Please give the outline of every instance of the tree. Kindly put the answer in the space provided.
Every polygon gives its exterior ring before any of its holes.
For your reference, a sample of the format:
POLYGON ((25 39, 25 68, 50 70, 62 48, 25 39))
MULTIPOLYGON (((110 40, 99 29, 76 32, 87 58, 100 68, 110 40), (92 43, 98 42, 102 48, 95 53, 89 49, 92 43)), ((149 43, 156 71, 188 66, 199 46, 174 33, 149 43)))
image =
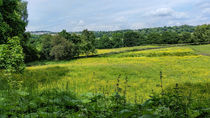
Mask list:
POLYGON ((68 40, 72 39, 71 38, 71 34, 66 31, 67 30, 62 30, 62 31, 58 33, 58 35, 63 37, 68 40))
POLYGON ((25 21, 26 26, 28 23, 28 13, 27 8, 28 2, 26 1, 21 1, 21 3, 20 1, 18 5, 20 5, 18 7, 20 8, 18 9, 20 16, 21 14, 21 18, 24 23, 25 21))
POLYGON ((121 33, 114 33, 113 35, 112 33, 113 47, 114 48, 119 48, 124 46, 123 41, 123 34, 121 33))
POLYGON ((44 37, 43 35, 42 45, 41 54, 41 58, 44 59, 51 60, 52 58, 50 54, 50 52, 52 48, 51 42, 52 36, 50 35, 45 35, 44 37))
POLYGON ((82 41, 82 51, 84 54, 89 55, 91 53, 95 53, 96 52, 95 43, 95 37, 94 33, 87 30, 84 30, 82 33, 81 37, 82 41))
POLYGON ((82 40, 81 36, 78 35, 74 33, 72 34, 68 33, 66 30, 62 30, 59 34, 58 32, 59 36, 62 36, 63 37, 72 43, 73 45, 74 43, 74 50, 75 56, 79 56, 80 53, 82 53, 82 40))
POLYGON ((3 69, 7 70, 8 72, 12 72, 19 73, 23 72, 24 68, 24 57, 22 45, 22 39, 24 39, 24 37, 23 35, 25 31, 25 28, 27 24, 27 2, 23 2, 20 0, 0 0, 0 68, 3 69))
POLYGON ((82 41, 83 43, 81 36, 78 35, 74 33, 70 36, 72 37, 67 41, 69 41, 74 44, 74 50, 75 56, 79 56, 82 52, 83 47, 82 46, 82 41))
POLYGON ((193 43, 191 33, 187 32, 182 32, 179 37, 179 43, 193 43))
POLYGON ((0 38, 1 36, 0 44, 2 44, 6 43, 8 38, 11 37, 17 36, 22 37, 23 33, 25 32, 25 28, 27 24, 27 8, 26 10, 27 3, 20 0, 0 0, 1 1, 0 8, 0 38))
POLYGON ((206 25, 208 24, 203 24, 205 25, 197 26, 194 33, 193 34, 193 40, 196 42, 201 42, 199 43, 204 42, 210 42, 210 24, 206 25))
POLYGON ((177 44, 179 39, 178 36, 179 35, 175 32, 171 32, 165 31, 167 32, 163 32, 162 34, 160 43, 163 44, 177 44))
POLYGON ((72 43, 66 39, 60 36, 56 36, 52 38, 51 43, 52 49, 50 51, 50 56, 54 57, 55 60, 61 60, 73 58, 75 56, 74 47, 73 43, 72 43))
POLYGON ((160 33, 157 33, 153 32, 149 34, 148 35, 147 39, 148 37, 148 43, 151 44, 159 44, 160 43, 160 39, 161 39, 160 33))
POLYGON ((131 31, 127 31, 129 32, 124 33, 124 45, 129 47, 136 46, 139 44, 139 34, 137 32, 131 31))
POLYGON ((113 43, 111 39, 110 41, 110 37, 109 39, 108 35, 104 34, 103 37, 102 36, 99 40, 99 48, 104 49, 108 48, 112 48, 113 47, 113 43))

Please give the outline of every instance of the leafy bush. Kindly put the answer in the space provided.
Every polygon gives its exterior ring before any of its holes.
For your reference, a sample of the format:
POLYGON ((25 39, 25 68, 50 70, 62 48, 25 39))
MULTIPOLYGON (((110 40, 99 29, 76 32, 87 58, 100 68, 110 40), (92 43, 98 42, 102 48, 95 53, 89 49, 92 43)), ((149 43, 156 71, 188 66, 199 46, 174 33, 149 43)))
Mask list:
POLYGON ((20 44, 20 38, 16 37, 13 37, 8 39, 8 43, 6 44, 1 45, 0 48, 0 67, 1 69, 5 69, 9 72, 14 72, 21 73, 24 69, 25 68, 24 61, 24 57, 23 50, 20 44))

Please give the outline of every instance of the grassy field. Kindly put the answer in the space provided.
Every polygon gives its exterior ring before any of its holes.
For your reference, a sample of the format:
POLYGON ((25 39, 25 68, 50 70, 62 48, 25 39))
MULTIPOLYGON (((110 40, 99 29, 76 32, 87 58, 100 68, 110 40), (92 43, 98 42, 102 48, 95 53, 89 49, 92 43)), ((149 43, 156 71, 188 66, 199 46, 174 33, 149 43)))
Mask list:
POLYGON ((129 47, 120 48, 108 49, 97 49, 97 54, 104 54, 111 53, 115 52, 113 53, 123 52, 135 50, 147 49, 147 48, 151 49, 149 48, 157 48, 162 46, 160 46, 156 45, 158 46, 152 45, 146 45, 148 46, 143 46, 129 47))
POLYGON ((202 54, 203 55, 210 56, 210 45, 200 45, 198 46, 191 46, 192 49, 198 53, 196 54, 202 54))
MULTIPOLYGON (((51 88, 64 89, 70 89, 80 95, 91 92, 96 93, 102 92, 108 95, 112 94, 116 89, 117 79, 119 78, 119 83, 123 93, 125 86, 128 86, 127 91, 127 97, 132 103, 135 96, 138 96, 138 102, 142 102, 147 99, 153 93, 161 93, 160 76, 160 70, 163 74, 163 89, 169 89, 174 87, 177 82, 185 91, 182 93, 189 94, 190 92, 194 93, 194 97, 205 98, 210 98, 210 67, 210 57, 208 56, 200 55, 198 52, 202 51, 206 53, 210 49, 210 45, 204 45, 202 46, 190 46, 174 47, 139 51, 127 52, 105 56, 97 57, 85 58, 74 60, 68 62, 38 66, 27 67, 26 71, 22 79, 26 86, 28 81, 35 83, 39 90, 43 90, 51 88), (126 78, 127 78, 129 83, 125 84, 126 78), (199 49, 198 51, 194 49, 199 49)), ((109 50, 99 50, 98 53, 103 53, 120 51, 125 49, 111 49, 109 50)), ((148 45, 146 48, 150 48, 148 45)), ((140 48, 138 47, 132 47, 135 48, 140 48)), ((130 48, 125 48, 126 50, 130 48)), ((143 47, 140 47, 141 50, 143 47)))

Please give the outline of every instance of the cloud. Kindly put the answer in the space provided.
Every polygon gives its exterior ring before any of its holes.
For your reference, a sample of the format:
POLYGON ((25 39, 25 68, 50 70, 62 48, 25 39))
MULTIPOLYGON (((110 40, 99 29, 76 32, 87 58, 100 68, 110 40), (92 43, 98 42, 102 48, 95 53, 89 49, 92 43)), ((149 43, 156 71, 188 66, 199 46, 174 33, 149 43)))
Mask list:
POLYGON ((65 28, 68 31, 77 31, 85 29, 96 30, 108 30, 131 29, 135 29, 149 27, 158 27, 163 26, 174 25, 191 24, 196 25, 210 22, 210 0, 201 0, 197 1, 193 0, 176 0, 172 1, 166 0, 152 0, 148 1, 142 0, 93 0, 61 0, 42 0, 26 0, 30 2, 28 7, 29 17, 29 24, 27 28, 28 31, 35 30, 41 30, 60 31, 65 28))
POLYGON ((158 8, 158 9, 151 11, 148 15, 160 17, 164 18, 162 17, 168 17, 169 19, 169 17, 178 19, 187 18, 188 16, 186 13, 182 12, 178 12, 171 8, 158 8))
POLYGON ((114 20, 114 21, 119 22, 124 22, 128 20, 123 16, 119 16, 121 17, 116 17, 114 20))
POLYGON ((137 29, 146 28, 147 26, 143 23, 134 23, 132 24, 131 24, 129 29, 137 29))
POLYGON ((151 12, 151 15, 163 17, 172 16, 174 12, 175 11, 170 8, 160 8, 158 9, 157 9, 151 12))

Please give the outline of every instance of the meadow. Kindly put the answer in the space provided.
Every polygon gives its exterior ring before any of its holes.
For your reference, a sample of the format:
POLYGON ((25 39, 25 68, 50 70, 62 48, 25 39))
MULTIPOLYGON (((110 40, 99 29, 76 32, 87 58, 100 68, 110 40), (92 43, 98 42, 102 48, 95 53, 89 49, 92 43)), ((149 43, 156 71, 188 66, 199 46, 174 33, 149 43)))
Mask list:
MULTIPOLYGON (((163 88, 168 89, 175 86, 176 82, 177 83, 188 89, 185 92, 189 93, 190 91, 195 93, 196 95, 201 95, 196 93, 201 91, 202 88, 209 91, 210 65, 210 57, 198 54, 194 49, 199 46, 181 46, 179 47, 173 47, 157 49, 152 49, 148 50, 127 52, 116 54, 99 56, 99 57, 82 58, 63 63, 53 63, 48 65, 27 67, 23 77, 23 81, 37 81, 37 85, 39 90, 45 90, 50 88, 65 89, 67 85, 68 88, 74 92, 79 96, 86 93, 98 93, 102 92, 107 95, 111 95, 116 89, 117 78, 120 82, 120 86, 124 91, 126 78, 128 79, 127 85, 129 86, 127 90, 127 98, 133 103, 136 93, 138 97, 138 102, 142 103, 144 101, 149 98, 152 93, 160 93, 161 89, 160 72, 162 72, 163 78, 163 88)), ((108 50, 100 50, 97 52, 101 53, 114 52, 123 51, 120 49, 110 49, 108 50)), ((206 50, 210 49, 210 45, 204 45, 199 47, 200 50, 206 50)), ((206 93, 199 97, 209 98, 209 93, 206 93)), ((135 47, 135 49, 144 49, 141 47, 135 47)), ((147 46, 144 48, 154 48, 147 46)), ((127 50, 127 48, 123 49, 123 50, 127 50)))
POLYGON ((38 62, 28 65, 35 65, 27 67, 23 74, 16 74, 8 75, 0 74, 0 113, 0 117, 30 117, 34 118, 39 117, 99 117, 134 117, 138 116, 159 118, 160 117, 199 117, 208 117, 210 102, 210 58, 207 54, 210 49, 210 45, 190 46, 178 46, 174 45, 156 46, 141 46, 129 48, 121 48, 104 50, 98 50, 98 55, 91 57, 85 57, 68 61, 60 61, 38 62))

